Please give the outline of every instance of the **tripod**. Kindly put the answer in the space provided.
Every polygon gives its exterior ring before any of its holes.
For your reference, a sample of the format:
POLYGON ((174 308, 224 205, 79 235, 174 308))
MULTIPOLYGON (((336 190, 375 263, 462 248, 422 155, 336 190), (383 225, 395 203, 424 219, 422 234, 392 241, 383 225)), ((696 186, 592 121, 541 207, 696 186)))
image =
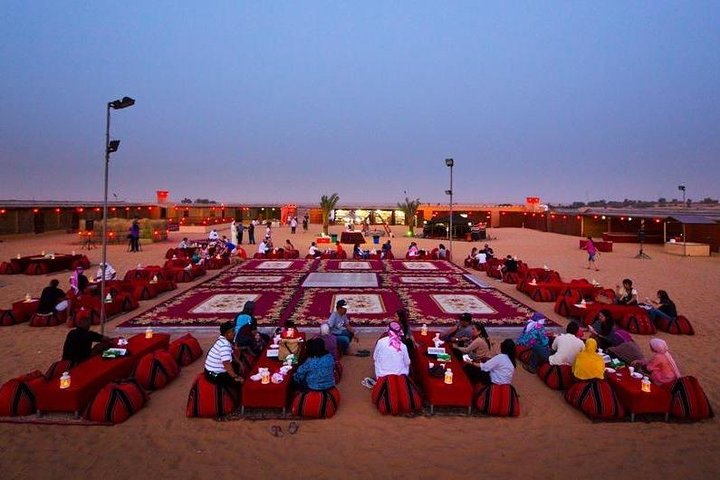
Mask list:
MULTIPOLYGON (((641 227, 638 234, 640 247, 639 252, 634 258, 639 259, 651 259, 650 255, 645 254, 643 250, 645 235, 644 226, 641 226, 641 227)), ((641 222, 644 223, 644 220, 641 222)))

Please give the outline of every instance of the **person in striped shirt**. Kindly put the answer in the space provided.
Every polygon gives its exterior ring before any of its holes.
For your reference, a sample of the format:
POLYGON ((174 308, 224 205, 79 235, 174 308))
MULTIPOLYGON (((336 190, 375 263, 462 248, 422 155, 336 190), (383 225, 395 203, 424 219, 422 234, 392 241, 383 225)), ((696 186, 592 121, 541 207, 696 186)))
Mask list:
POLYGON ((242 376, 238 374, 233 365, 233 348, 232 341, 234 337, 234 322, 230 321, 220 325, 220 335, 207 354, 204 367, 205 371, 205 377, 211 382, 232 388, 236 388, 245 381, 242 376))

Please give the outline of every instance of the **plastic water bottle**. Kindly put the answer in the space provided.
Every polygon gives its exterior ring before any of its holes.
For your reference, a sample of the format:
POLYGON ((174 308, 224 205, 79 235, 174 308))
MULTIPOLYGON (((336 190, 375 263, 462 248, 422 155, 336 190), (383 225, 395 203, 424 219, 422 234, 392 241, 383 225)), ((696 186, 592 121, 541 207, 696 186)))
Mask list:
POLYGON ((426 324, 422 324, 421 329, 421 335, 423 336, 427 336, 428 332, 428 329, 426 324))
POLYGON ((445 384, 449 384, 448 385, 453 383, 453 373, 451 368, 447 368, 445 372, 444 381, 445 384))
POLYGON ((644 376, 641 382, 641 389, 642 391, 647 393, 651 392, 651 383, 648 377, 644 376))
POLYGON ((64 371, 60 378, 60 388, 62 389, 66 389, 70 387, 71 383, 71 377, 68 371, 64 371))

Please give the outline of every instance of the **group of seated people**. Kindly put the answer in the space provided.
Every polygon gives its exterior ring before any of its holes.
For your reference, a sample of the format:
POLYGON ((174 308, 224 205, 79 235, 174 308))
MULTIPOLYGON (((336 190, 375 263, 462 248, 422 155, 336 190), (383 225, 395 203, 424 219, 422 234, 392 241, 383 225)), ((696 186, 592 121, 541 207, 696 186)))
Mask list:
POLYGON ((492 248, 486 243, 482 249, 478 249, 477 247, 473 247, 471 251, 466 260, 466 266, 477 266, 485 263, 490 259, 494 258, 494 252, 492 248))
MULTIPOLYGON (((58 279, 52 279, 46 287, 42 291, 38 302, 37 313, 43 315, 47 315, 68 310, 70 307, 70 299, 65 291, 59 288, 60 283, 58 279)), ((108 262, 104 269, 101 263, 94 278, 94 282, 92 284, 85 274, 83 267, 77 267, 71 275, 70 280, 71 293, 75 296, 87 293, 89 289, 97 289, 104 273, 106 282, 117 278, 117 272, 108 262)))
POLYGON ((616 285, 616 296, 613 303, 620 305, 637 305, 647 310, 648 315, 653 322, 663 319, 671 322, 676 320, 678 316, 676 305, 665 290, 658 290, 656 293, 656 299, 651 299, 647 297, 644 303, 639 302, 638 290, 634 288, 632 279, 626 278, 622 280, 622 285, 616 285))
POLYGON ((551 345, 544 328, 544 317, 536 313, 517 340, 518 344, 530 347, 532 351, 525 368, 533 374, 540 365, 547 362, 551 365, 567 365, 572 367, 573 376, 579 380, 603 379, 605 374, 605 362, 603 351, 616 358, 647 373, 651 381, 657 385, 669 385, 680 377, 680 373, 665 341, 654 337, 650 342, 650 348, 654 355, 649 359, 645 359, 641 349, 633 340, 630 334, 616 325, 609 311, 601 309, 588 329, 590 337, 583 341, 583 332, 575 321, 567 325, 565 333, 555 337, 551 345))
POLYGON ((335 247, 333 250, 327 249, 324 251, 320 249, 313 240, 308 250, 308 256, 315 258, 319 258, 325 255, 333 256, 333 255, 337 258, 343 257, 345 254, 343 247, 339 241, 335 242, 335 247))

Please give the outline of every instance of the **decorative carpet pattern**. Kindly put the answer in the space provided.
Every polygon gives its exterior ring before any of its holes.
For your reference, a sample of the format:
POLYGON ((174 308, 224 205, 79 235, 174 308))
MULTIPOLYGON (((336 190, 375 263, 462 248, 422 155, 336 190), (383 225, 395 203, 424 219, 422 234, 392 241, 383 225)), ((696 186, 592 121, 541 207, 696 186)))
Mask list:
POLYGON ((240 265, 229 267, 215 277, 169 299, 121 324, 118 328, 144 327, 150 325, 161 327, 209 327, 233 319, 249 299, 256 302, 255 316, 261 326, 279 325, 291 318, 299 325, 316 326, 326 321, 340 297, 348 301, 351 321, 357 326, 382 326, 396 317, 395 313, 400 307, 409 310, 411 322, 442 326, 454 324, 460 313, 468 312, 491 327, 520 327, 535 311, 493 288, 485 288, 468 280, 466 271, 446 261, 312 260, 274 260, 252 259, 240 265))

